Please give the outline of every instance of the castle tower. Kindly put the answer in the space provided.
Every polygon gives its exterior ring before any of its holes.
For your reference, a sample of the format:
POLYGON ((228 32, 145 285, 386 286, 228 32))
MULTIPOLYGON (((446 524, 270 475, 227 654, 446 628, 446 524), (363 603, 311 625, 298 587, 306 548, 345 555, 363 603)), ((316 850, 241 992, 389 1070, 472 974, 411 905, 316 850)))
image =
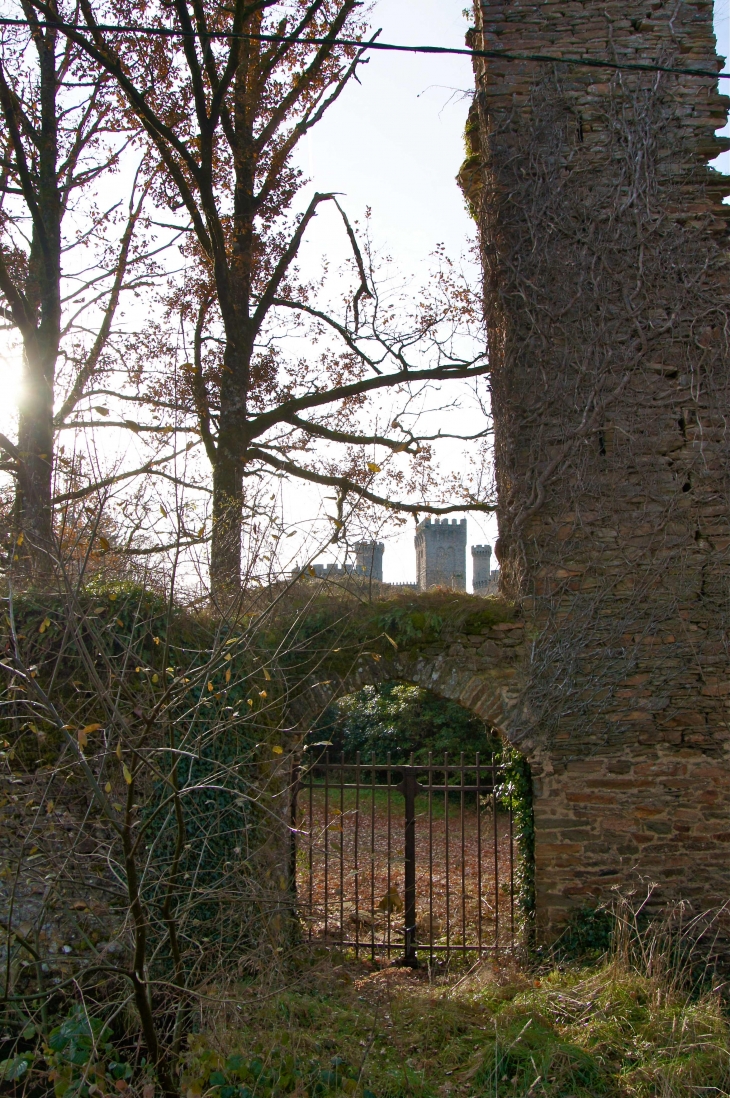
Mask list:
POLYGON ((707 164, 729 144, 714 132, 725 123, 729 99, 719 94, 712 4, 594 0, 578 5, 549 0, 477 0, 470 45, 493 56, 475 58, 476 93, 467 128, 471 151, 459 177, 480 229, 494 437, 499 533, 496 549, 504 594, 519 603, 535 639, 508 737, 529 757, 534 779, 537 925, 557 927, 574 907, 596 905, 618 883, 657 881, 651 902, 680 897, 702 911, 721 905, 730 894, 730 477, 730 337, 726 316, 730 289, 728 180, 707 164), (619 72, 569 62, 545 64, 535 56, 548 53, 559 59, 580 57, 628 67, 619 72), (638 71, 642 63, 664 65, 665 71, 638 71))
POLYGON ((364 576, 382 582, 383 578, 383 566, 384 542, 362 541, 354 544, 355 558, 355 574, 364 576))
POLYGON ((492 548, 489 544, 472 546, 471 552, 472 558, 473 590, 475 594, 479 594, 489 586, 491 575, 491 562, 492 548))
POLYGON ((417 563, 417 581, 420 590, 427 590, 434 586, 445 586, 462 591, 466 591, 466 553, 467 531, 466 519, 459 520, 437 519, 432 521, 429 517, 418 524, 415 540, 417 563))

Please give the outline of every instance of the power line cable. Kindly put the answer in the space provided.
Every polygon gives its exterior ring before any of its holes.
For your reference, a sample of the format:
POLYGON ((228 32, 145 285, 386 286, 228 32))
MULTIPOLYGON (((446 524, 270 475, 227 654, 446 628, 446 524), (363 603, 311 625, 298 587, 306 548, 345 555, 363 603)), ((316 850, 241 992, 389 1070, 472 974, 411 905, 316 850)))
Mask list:
POLYGON ((485 50, 424 45, 418 46, 380 42, 372 39, 365 42, 352 39, 313 36, 304 38, 285 35, 245 32, 183 30, 176 28, 111 24, 98 24, 94 27, 69 23, 59 20, 33 20, 1 17, 0 26, 35 26, 43 29, 56 28, 60 30, 89 33, 132 34, 212 40, 236 39, 296 45, 326 45, 352 47, 362 51, 375 51, 476 57, 516 62, 525 61, 605 69, 617 71, 656 72, 714 79, 730 79, 730 73, 645 62, 617 62, 588 57, 567 57, 536 53, 518 53, 500 50, 485 50))

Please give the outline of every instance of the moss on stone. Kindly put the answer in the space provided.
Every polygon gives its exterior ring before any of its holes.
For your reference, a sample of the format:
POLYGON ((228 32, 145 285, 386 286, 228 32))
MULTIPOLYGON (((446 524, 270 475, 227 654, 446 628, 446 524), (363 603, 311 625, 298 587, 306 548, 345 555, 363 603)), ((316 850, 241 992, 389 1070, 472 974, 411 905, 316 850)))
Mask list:
POLYGON ((463 631, 469 633, 477 633, 498 624, 514 621, 517 615, 515 604, 495 596, 491 596, 481 600, 484 604, 482 608, 468 617, 463 623, 463 631))

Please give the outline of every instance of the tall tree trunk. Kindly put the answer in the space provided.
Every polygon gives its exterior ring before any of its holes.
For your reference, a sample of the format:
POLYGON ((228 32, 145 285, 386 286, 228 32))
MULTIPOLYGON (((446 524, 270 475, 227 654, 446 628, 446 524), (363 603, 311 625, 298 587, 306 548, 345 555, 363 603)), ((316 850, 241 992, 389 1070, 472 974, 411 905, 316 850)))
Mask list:
POLYGON ((17 540, 21 543, 17 552, 19 570, 35 581, 46 578, 52 573, 53 555, 52 481, 54 433, 53 416, 55 372, 61 331, 61 270, 63 198, 58 176, 58 149, 59 117, 57 99, 59 85, 56 61, 56 30, 35 28, 33 36, 39 62, 39 125, 33 140, 37 166, 28 157, 23 142, 22 109, 3 76, 2 105, 22 190, 31 213, 32 227, 27 274, 24 285, 4 288, 23 339, 24 364, 22 388, 18 404, 18 464, 14 515, 17 540))
POLYGON ((213 466, 213 524, 210 567, 211 595, 219 610, 230 610, 241 593, 241 559, 243 492, 243 474, 247 444, 246 432, 247 406, 253 340, 249 325, 250 275, 252 264, 252 214, 247 210, 247 217, 237 219, 237 246, 230 269, 221 256, 217 277, 221 306, 226 332, 226 342, 220 391, 220 408, 218 438, 213 466))
POLYGON ((219 437, 217 457, 213 469, 213 522, 210 569, 212 598, 219 609, 226 610, 234 603, 241 590, 241 554, 243 487, 243 464, 232 447, 226 444, 228 440, 221 429, 219 437))
POLYGON ((48 575, 52 567, 52 482, 54 431, 53 426, 53 395, 56 352, 55 347, 47 353, 25 346, 23 386, 19 402, 18 445, 20 460, 18 468, 15 507, 15 528, 23 537, 23 543, 18 552, 20 569, 35 579, 48 575))

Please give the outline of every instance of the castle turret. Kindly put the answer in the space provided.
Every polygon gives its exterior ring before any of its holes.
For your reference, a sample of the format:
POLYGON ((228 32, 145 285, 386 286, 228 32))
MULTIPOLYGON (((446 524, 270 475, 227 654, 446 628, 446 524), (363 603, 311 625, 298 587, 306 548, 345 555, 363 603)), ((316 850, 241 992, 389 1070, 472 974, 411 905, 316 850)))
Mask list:
POLYGON ((471 549, 473 572, 473 590, 475 594, 479 594, 487 589, 490 583, 491 573, 491 563, 492 547, 488 544, 482 545, 474 545, 471 549))
POLYGON ((355 566, 354 570, 356 575, 363 576, 382 582, 383 578, 383 564, 384 542, 361 541, 354 544, 355 558, 355 566))
POLYGON ((429 517, 418 524, 415 540, 418 584, 419 589, 426 590, 434 586, 446 586, 458 590, 466 591, 466 556, 467 526, 466 519, 459 520, 437 519, 432 521, 429 517))

